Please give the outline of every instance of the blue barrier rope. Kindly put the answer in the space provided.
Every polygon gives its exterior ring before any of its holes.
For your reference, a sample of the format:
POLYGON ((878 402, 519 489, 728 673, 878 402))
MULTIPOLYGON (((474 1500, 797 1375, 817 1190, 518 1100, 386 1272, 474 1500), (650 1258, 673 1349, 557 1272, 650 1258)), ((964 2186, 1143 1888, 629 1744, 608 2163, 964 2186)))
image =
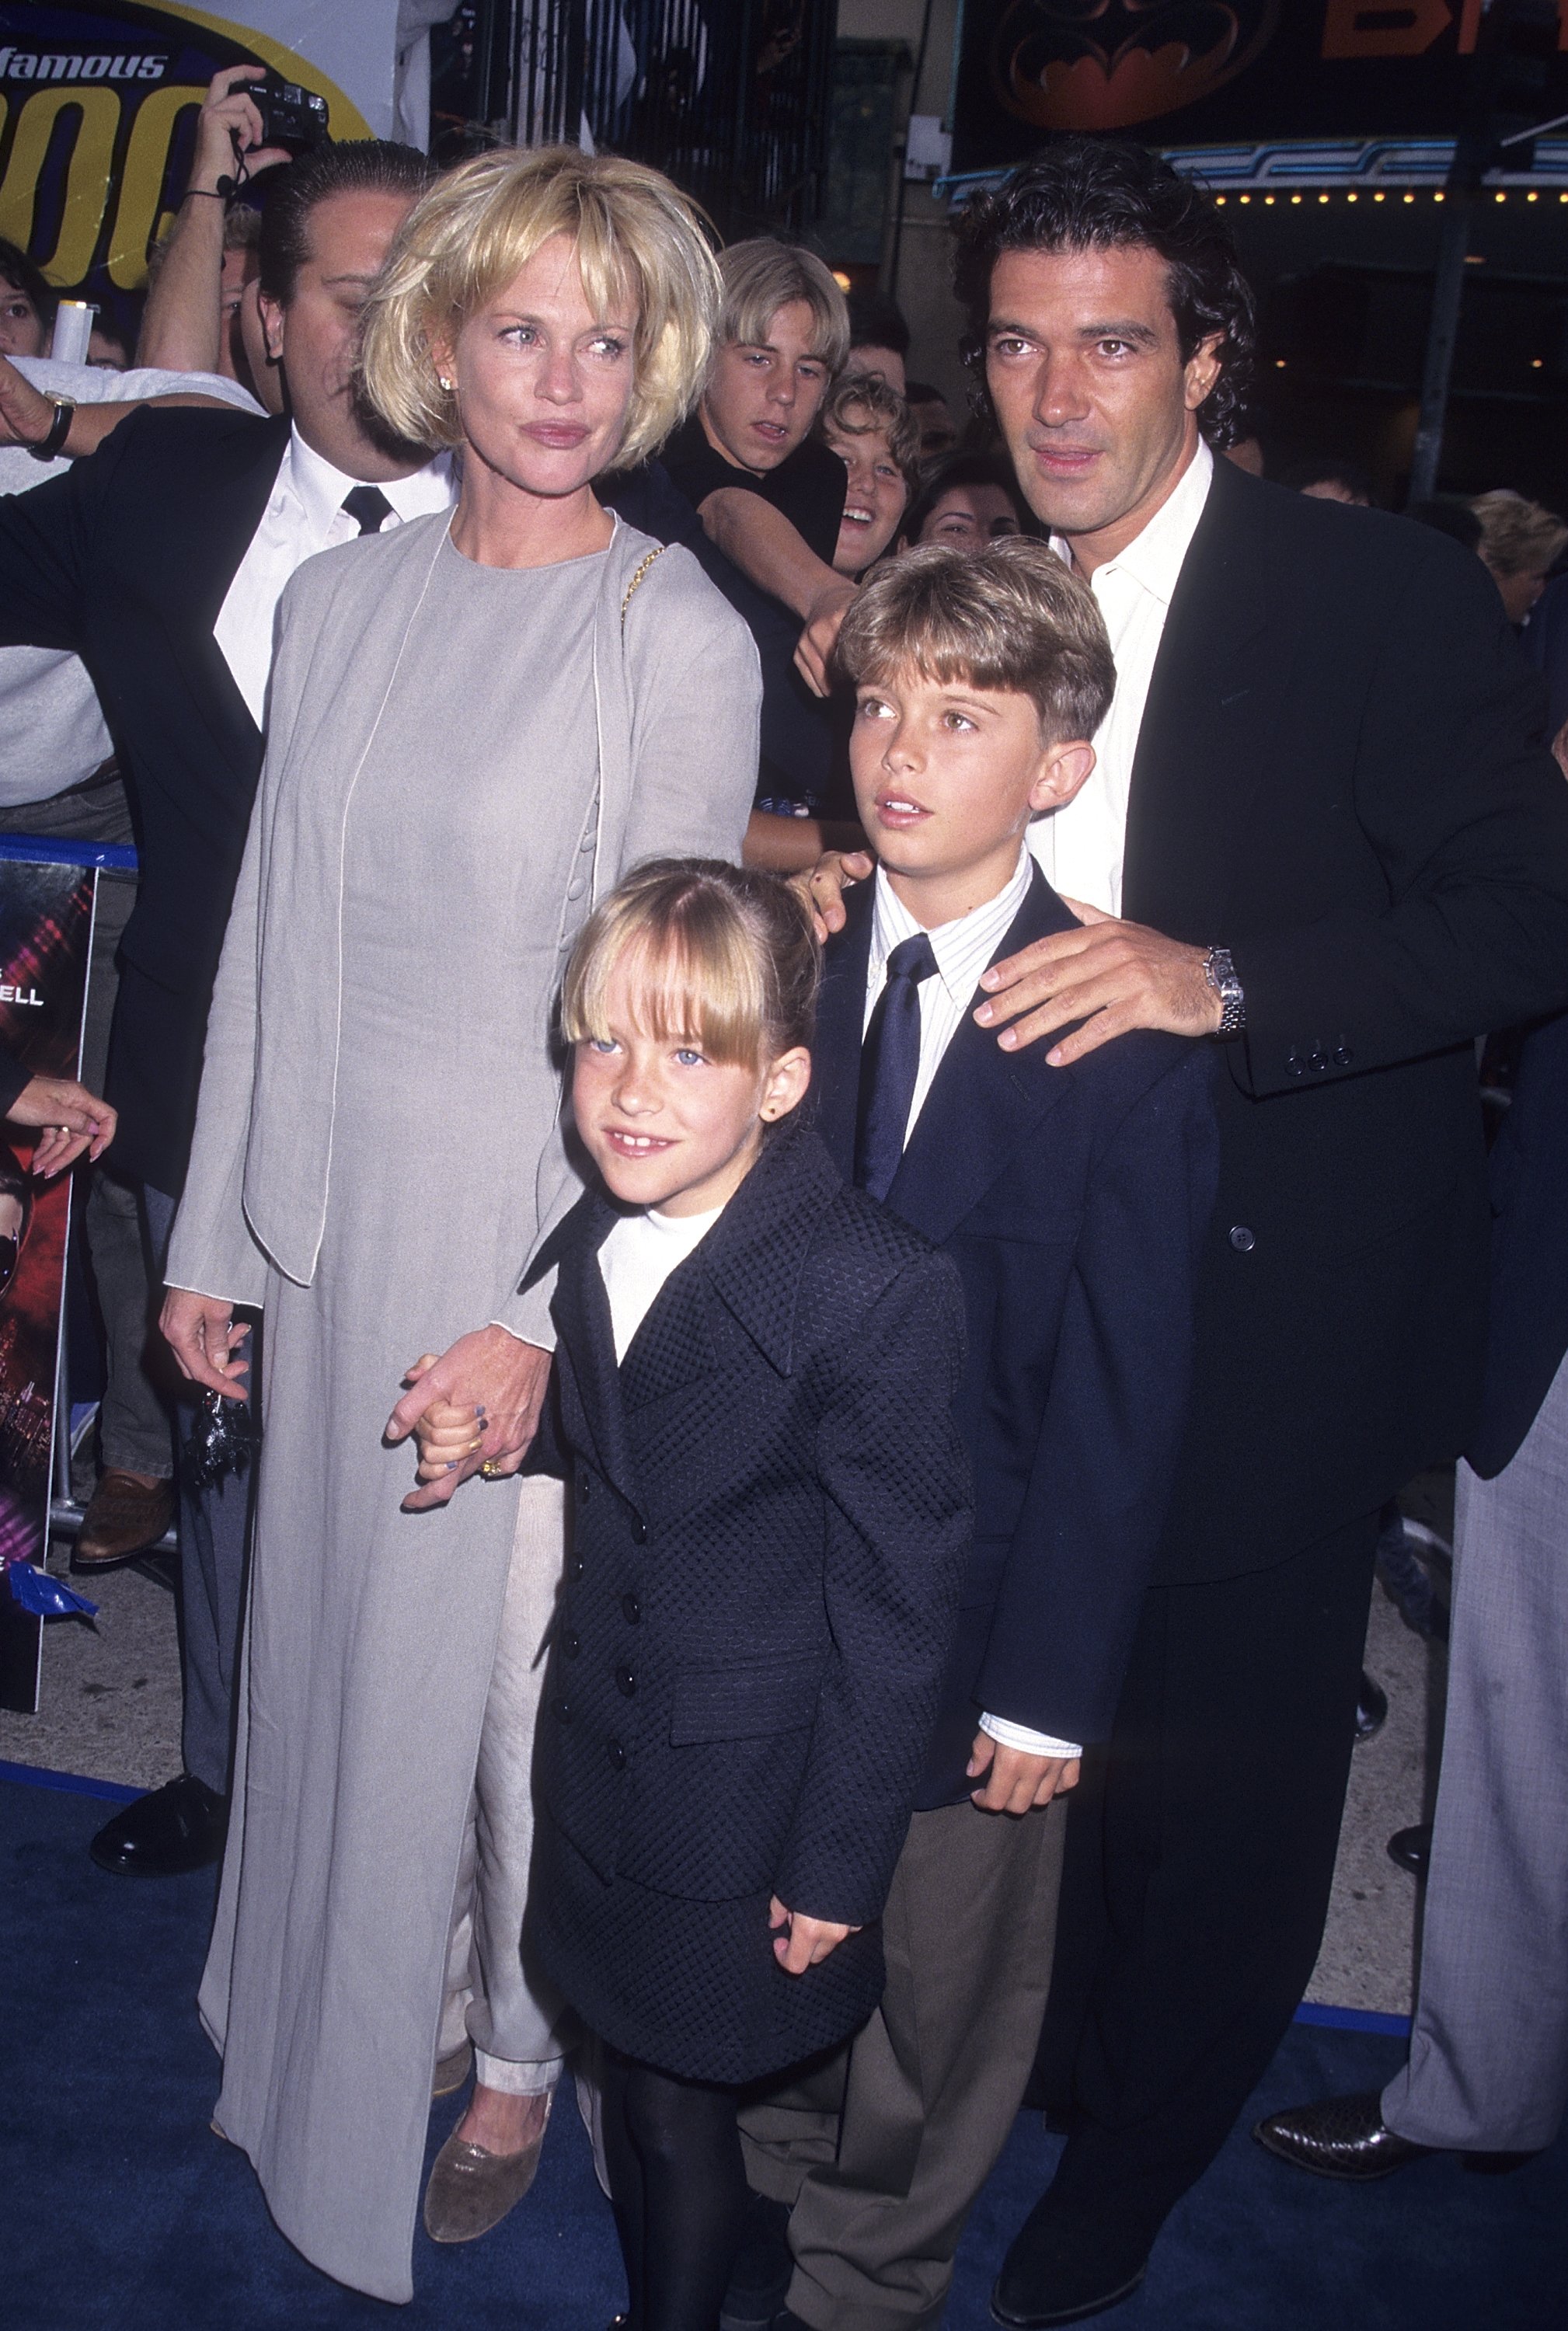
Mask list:
POLYGON ((138 854, 134 847, 99 842, 0 832, 0 860, 75 865, 135 873, 138 867, 138 854))

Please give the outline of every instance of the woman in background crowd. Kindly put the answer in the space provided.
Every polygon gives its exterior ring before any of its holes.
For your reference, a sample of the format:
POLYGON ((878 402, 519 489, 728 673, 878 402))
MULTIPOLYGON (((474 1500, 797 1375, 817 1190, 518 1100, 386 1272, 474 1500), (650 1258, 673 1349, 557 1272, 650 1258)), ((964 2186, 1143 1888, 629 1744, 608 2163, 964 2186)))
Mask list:
POLYGON ((217 2125, 252 2158, 277 2223, 314 2264, 373 2296, 404 2301, 432 2084, 456 2088, 475 2052, 475 2094, 432 2174, 425 2224, 448 2242, 484 2233, 528 2187, 568 2032, 551 1986, 519 1957, 532 1838, 531 1758, 544 1636, 563 1569, 561 1487, 510 1480, 534 1433, 550 1365, 549 1283, 518 1293, 530 1250, 577 1194, 561 1135, 551 1013, 565 956, 598 895, 648 855, 737 857, 756 770, 757 657, 744 627, 689 557, 621 526, 595 500, 594 479, 653 453, 700 387, 719 285, 695 211, 666 179, 635 163, 561 148, 477 157, 440 181, 413 209, 367 300, 362 393, 398 439, 461 450, 460 506, 307 562, 282 597, 265 768, 213 1005, 194 1155, 170 1255, 164 1330, 190 1378, 232 1394, 240 1369, 234 1304, 265 1310, 267 1370, 244 1689, 227 1857, 201 2010, 224 2062, 217 2125), (396 1445, 440 1399, 480 1412, 481 1444, 438 1484, 416 1491, 396 1445))
POLYGON ((1470 507, 1480 524, 1479 556, 1495 580, 1510 623, 1522 625, 1544 592, 1549 572, 1568 543, 1568 527, 1560 517, 1510 490, 1498 490, 1472 498, 1470 507))
POLYGON ((1002 454, 960 454, 937 472, 908 511, 900 533, 900 547, 909 548, 935 543, 975 551, 1003 537, 1039 529, 1022 497, 1009 462, 1002 454))

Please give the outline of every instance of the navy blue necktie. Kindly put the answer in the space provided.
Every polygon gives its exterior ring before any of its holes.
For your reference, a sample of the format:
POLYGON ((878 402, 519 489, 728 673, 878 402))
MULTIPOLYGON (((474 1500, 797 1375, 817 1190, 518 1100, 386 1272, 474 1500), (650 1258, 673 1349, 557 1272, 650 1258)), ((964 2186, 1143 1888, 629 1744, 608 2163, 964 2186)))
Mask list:
POLYGON ((885 1197, 899 1167, 918 1070, 921 1037, 919 983, 937 969, 929 938, 922 932, 898 944, 887 957, 884 986, 872 1015, 862 1051, 855 1156, 855 1183, 879 1200, 885 1197))
POLYGON ((344 498, 341 508, 356 523, 361 535, 378 533, 394 512, 391 502, 378 488, 364 484, 354 487, 344 498))

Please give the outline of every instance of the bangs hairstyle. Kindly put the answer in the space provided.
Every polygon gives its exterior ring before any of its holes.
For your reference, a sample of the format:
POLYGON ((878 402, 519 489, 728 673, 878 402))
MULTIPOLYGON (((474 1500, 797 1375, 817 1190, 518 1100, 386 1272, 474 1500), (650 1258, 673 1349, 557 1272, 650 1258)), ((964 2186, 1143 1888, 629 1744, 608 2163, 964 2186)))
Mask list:
POLYGON ((689 1039, 720 1065, 759 1066, 813 1039, 822 955, 811 913, 786 882, 773 875, 707 860, 651 861, 627 878, 596 908, 573 949, 563 988, 561 1024, 566 1041, 575 1044, 610 1034, 605 998, 615 973, 623 968, 632 983, 639 1030, 674 1041, 689 1039))
POLYGON ((891 455, 903 475, 908 496, 919 492, 919 431, 907 403, 880 376, 852 373, 835 383, 819 412, 815 431, 825 440, 831 431, 850 437, 884 432, 891 455))
POLYGON ((723 293, 717 330, 719 346, 762 346, 767 343, 773 319, 781 308, 802 301, 811 309, 815 325, 813 353, 836 375, 847 362, 851 343, 849 309, 843 293, 824 262, 810 252, 772 237, 758 237, 729 246, 719 256, 723 293))
POLYGON ((509 284, 550 237, 564 234, 573 242, 587 301, 601 319, 622 301, 637 309, 632 340, 633 386, 615 466, 632 468, 656 452, 693 404, 705 376, 720 294, 718 273, 698 208, 659 172, 622 157, 558 147, 534 150, 502 148, 475 157, 437 181, 407 218, 366 301, 359 366, 361 391, 373 412, 404 442, 456 448, 463 436, 455 393, 442 390, 429 341, 434 333, 456 332, 509 284))
POLYGON ((857 688, 891 683, 899 671, 911 668, 939 685, 965 684, 980 690, 1026 694, 1034 702, 1046 744, 1092 738, 1108 709, 1115 688, 1115 667, 1106 625, 1092 593, 1044 543, 1012 536, 974 552, 933 544, 902 554, 860 590, 844 618, 837 643, 838 667, 857 688))
POLYGON ((1202 431, 1214 447, 1225 449, 1248 434, 1245 408, 1255 357, 1256 307, 1229 231, 1206 191, 1148 148, 1124 139, 1074 135, 1056 137, 995 190, 971 202, 955 218, 955 289, 968 315, 963 357, 981 383, 984 377, 992 277, 997 260, 1007 252, 1078 252, 1147 246, 1164 261, 1182 360, 1186 364, 1207 337, 1218 335, 1221 375, 1197 413, 1202 431))

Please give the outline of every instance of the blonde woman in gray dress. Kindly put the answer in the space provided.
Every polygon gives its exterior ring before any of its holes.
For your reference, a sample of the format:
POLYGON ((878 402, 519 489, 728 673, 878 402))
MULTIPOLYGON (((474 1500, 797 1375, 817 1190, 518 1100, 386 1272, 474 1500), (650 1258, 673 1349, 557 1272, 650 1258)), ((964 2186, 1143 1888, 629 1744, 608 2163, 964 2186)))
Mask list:
POLYGON ((263 1437, 233 1813, 201 2012, 224 2061, 216 2126, 252 2157, 278 2225, 316 2265, 369 2294, 406 2300, 431 2091, 477 2062, 474 2095, 432 2173, 425 2221, 445 2241, 481 2232, 527 2186, 568 2036, 558 2003, 519 1953, 532 1825, 528 1775, 544 1636, 563 1561, 560 1485, 513 1478, 535 1428, 550 1363, 549 1283, 517 1292, 529 1254, 577 1194, 561 1136, 550 1017, 565 956, 595 900, 640 859, 681 853, 737 859, 755 784, 759 678, 750 635, 683 548, 659 549, 599 506, 593 480, 653 452, 700 388, 717 278, 695 213, 667 180, 634 163, 562 150, 490 153, 459 167, 417 205, 368 300, 363 343, 363 394, 397 437, 461 449, 459 506, 307 564, 283 596, 265 769, 214 997, 192 1165, 171 1250, 163 1330, 193 1381, 231 1392, 244 1365, 236 1304, 264 1313, 263 1437), (441 1485, 416 1492, 405 1436, 433 1397, 484 1410, 483 1443, 441 1485))

